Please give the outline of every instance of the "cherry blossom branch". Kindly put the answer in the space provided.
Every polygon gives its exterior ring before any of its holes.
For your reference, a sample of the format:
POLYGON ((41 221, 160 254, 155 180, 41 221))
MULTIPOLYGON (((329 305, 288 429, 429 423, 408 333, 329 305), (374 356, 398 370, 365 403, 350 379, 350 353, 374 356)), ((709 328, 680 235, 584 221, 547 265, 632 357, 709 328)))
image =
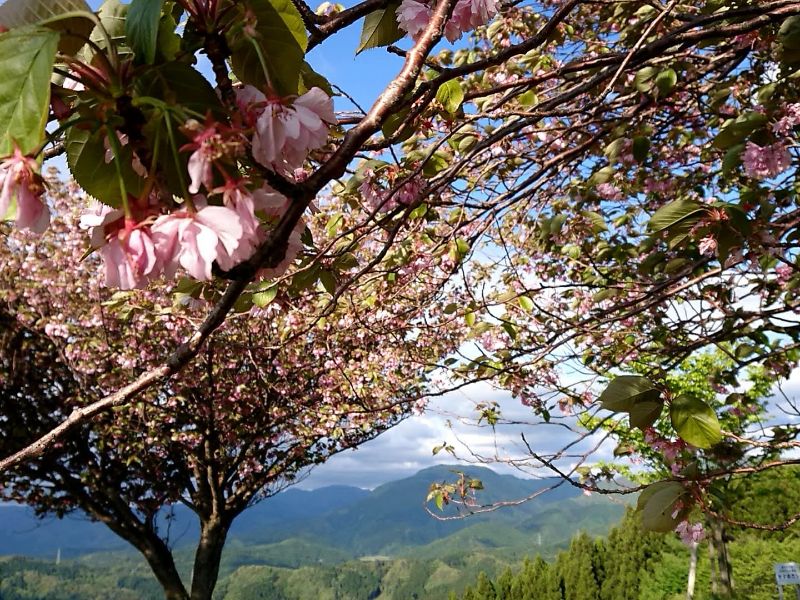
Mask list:
POLYGON ((341 175, 360 147, 381 125, 419 76, 425 58, 442 37, 445 24, 455 4, 455 0, 446 0, 438 5, 425 29, 410 52, 400 73, 381 95, 361 122, 347 133, 342 144, 328 161, 324 164, 303 184, 297 186, 298 193, 266 240, 257 249, 250 259, 236 266, 232 272, 234 279, 195 334, 171 353, 163 365, 144 374, 123 388, 89 405, 75 410, 59 425, 16 453, 0 461, 0 471, 6 471, 25 461, 40 455, 59 439, 79 425, 110 408, 124 404, 158 382, 178 372, 194 358, 210 335, 221 325, 241 294, 262 266, 273 267, 283 259, 289 235, 315 195, 332 179, 341 175))

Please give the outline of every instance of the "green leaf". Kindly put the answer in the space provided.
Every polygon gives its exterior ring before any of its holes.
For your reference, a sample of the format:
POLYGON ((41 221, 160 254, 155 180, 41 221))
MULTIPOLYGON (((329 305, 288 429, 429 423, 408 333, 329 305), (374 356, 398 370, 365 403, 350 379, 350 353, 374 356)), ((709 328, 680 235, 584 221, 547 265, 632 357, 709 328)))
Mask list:
POLYGON ((91 14, 91 9, 85 0, 60 0, 56 3, 52 0, 6 0, 0 7, 0 25, 10 29, 21 28, 30 25, 43 25, 62 34, 58 47, 60 52, 72 56, 82 48, 85 42, 83 38, 88 37, 94 26, 93 21, 88 16, 51 20, 67 13, 83 11, 91 14))
POLYGON ((657 74, 657 70, 653 67, 645 67, 637 72, 634 77, 634 87, 639 91, 643 93, 649 92, 652 88, 653 84, 653 80, 657 74))
POLYGON ((162 63, 176 60, 177 56, 181 49, 182 38, 176 32, 178 25, 173 2, 169 2, 164 9, 158 25, 156 52, 155 63, 162 63))
POLYGON ((359 45, 356 51, 356 55, 360 53, 364 50, 377 47, 387 46, 399 40, 404 36, 404 32, 399 28, 397 20, 397 10, 399 6, 400 2, 392 2, 384 9, 373 11, 366 16, 362 29, 359 45))
POLYGON ((687 509, 683 508, 673 517, 679 501, 682 502, 688 495, 687 491, 680 483, 672 481, 662 481, 650 485, 641 492, 637 505, 637 512, 639 513, 642 525, 646 530, 665 533, 673 530, 686 514, 687 509))
POLYGON ((531 298, 525 295, 520 295, 517 300, 521 308, 527 312, 531 312, 534 308, 534 303, 531 298))
POLYGON ((533 106, 538 103, 538 98, 536 94, 533 90, 528 90, 522 94, 518 97, 518 101, 522 107, 529 107, 533 106))
POLYGON ((634 158, 640 163, 646 161, 651 145, 649 138, 642 136, 638 136, 633 138, 632 147, 632 153, 634 158))
POLYGON ((649 401, 658 402, 662 393, 644 376, 625 375, 614 378, 600 396, 599 399, 604 409, 616 412, 629 412, 637 402, 649 401))
POLYGON ((643 431, 651 426, 657 421, 661 414, 663 409, 663 402, 659 400, 642 399, 634 403, 629 412, 631 425, 640 429, 643 431))
MULTIPOLYGON (((101 5, 98 15, 103 28, 105 29, 111 39, 115 44, 118 53, 122 55, 131 55, 131 50, 126 46, 125 26, 127 13, 129 8, 129 4, 123 4, 118 0, 107 0, 101 5)), ((90 40, 102 49, 106 49, 106 40, 100 29, 96 27, 90 36, 90 40)), ((84 50, 84 57, 87 62, 90 62, 94 53, 88 46, 84 50)))
POLYGON ((460 108, 465 96, 461 85, 457 80, 453 79, 448 81, 441 85, 437 91, 436 98, 442 105, 447 112, 454 115, 460 108))
POLYGON ((603 153, 610 163, 616 162, 619 156, 623 150, 627 142, 627 138, 618 138, 610 142, 604 149, 603 153))
POLYGON ((716 137, 714 138, 713 145, 718 148, 724 150, 734 145, 742 142, 753 132, 767 123, 768 119, 767 115, 753 111, 742 113, 737 119, 730 119, 724 123, 716 137))
POLYGON ((6 32, 0 35, 0 124, 0 156, 10 155, 16 143, 24 153, 32 152, 42 142, 47 119, 50 95, 50 82, 59 38, 59 34, 49 29, 37 27, 26 27, 6 32))
POLYGON ((323 287, 331 296, 335 295, 337 287, 337 283, 336 278, 334 274, 327 270, 322 270, 320 274, 320 281, 323 287))
MULTIPOLYGON (((385 120, 381 128, 381 130, 385 138, 391 138, 406 122, 411 109, 405 108, 388 116, 385 120)), ((408 128, 403 137, 400 141, 404 141, 413 134, 413 128, 408 128)))
MULTIPOLYGON (((74 178, 87 193, 108 205, 119 208, 121 204, 120 190, 116 168, 113 161, 106 162, 105 134, 101 130, 93 133, 73 127, 67 131, 66 138, 67 163, 74 178)), ((121 150, 121 166, 127 192, 136 195, 142 192, 144 181, 132 169, 133 154, 129 146, 123 146, 121 150)))
POLYGON ((782 23, 778 33, 778 38, 781 44, 785 49, 792 50, 800 50, 800 16, 791 16, 782 23))
POLYGON ((300 88, 301 78, 305 52, 308 42, 305 26, 301 16, 291 0, 265 0, 257 2, 251 1, 237 3, 242 9, 251 11, 256 19, 256 39, 251 41, 241 29, 230 34, 229 45, 232 51, 231 62, 233 72, 243 82, 264 89, 269 85, 280 94, 285 96, 297 94, 300 88), (266 63, 263 67, 254 43, 258 45, 266 63))
POLYGON ((278 291, 278 286, 274 284, 270 284, 270 285, 253 293, 252 298, 253 304, 262 308, 268 305, 276 298, 278 291))
POLYGON ((431 177, 447 168, 451 165, 451 156, 441 151, 437 151, 424 159, 423 170, 423 175, 427 177, 431 177))
POLYGON ((171 105, 178 105, 201 114, 210 109, 213 113, 221 115, 223 110, 219 98, 208 80, 198 71, 188 64, 180 62, 170 62, 147 70, 136 82, 136 90, 139 95, 155 97, 171 105))
POLYGON ((660 96, 662 97, 668 94, 675 86, 677 82, 677 74, 674 69, 669 68, 658 73, 654 80, 655 85, 658 90, 660 96))
POLYGON ((670 416, 673 427, 679 436, 688 443, 699 448, 709 448, 722 440, 720 425, 714 410, 703 401, 691 395, 683 394, 674 399, 670 406, 670 416))
POLYGON ((457 146, 458 151, 462 153, 466 153, 470 151, 479 141, 478 137, 471 135, 464 136, 458 143, 457 146))
POLYGON ((131 0, 125 24, 125 32, 128 44, 133 49, 137 63, 153 64, 155 59, 158 39, 159 27, 163 4, 163 0, 131 0))
POLYGON ((706 206, 700 202, 689 199, 681 198, 662 207, 655 212, 648 222, 648 229, 655 233, 659 232, 672 227, 690 218, 694 217, 698 219, 706 212, 706 206))
POLYGON ((736 169, 742 164, 742 154, 746 144, 736 144, 728 149, 721 163, 722 169, 722 174, 727 177, 735 173, 736 169))

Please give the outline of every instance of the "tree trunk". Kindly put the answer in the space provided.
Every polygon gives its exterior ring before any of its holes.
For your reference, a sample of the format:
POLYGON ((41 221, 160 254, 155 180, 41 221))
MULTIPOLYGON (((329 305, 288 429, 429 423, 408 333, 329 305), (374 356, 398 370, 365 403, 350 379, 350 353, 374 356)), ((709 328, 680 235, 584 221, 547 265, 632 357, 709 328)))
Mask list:
POLYGON ((158 580, 164 591, 165 595, 165 600, 189 600, 189 596, 183 584, 175 566, 173 558, 169 550, 165 547, 163 552, 149 548, 139 548, 146 559, 152 571, 158 580))
POLYGON ((716 558, 716 565, 718 576, 718 584, 716 592, 719 598, 728 599, 733 597, 733 587, 732 566, 728 555, 727 542, 725 538, 725 532, 723 523, 716 519, 710 519, 711 533, 711 537, 715 551, 715 555, 712 560, 716 558))
MULTIPOLYGON (((713 535, 708 537, 709 565, 712 596, 716 597, 718 590, 718 580, 716 564, 716 550, 713 535)), ((709 520, 708 524, 709 530, 712 528, 709 520)))
POLYGON ((690 548, 690 562, 687 585, 687 594, 686 596, 687 600, 693 600, 695 588, 698 553, 698 542, 692 542, 690 548))
POLYGON ((230 524, 222 520, 217 515, 207 521, 201 522, 201 535, 195 555, 191 586, 191 600, 211 600, 213 592, 217 582, 222 551, 225 543, 230 524))

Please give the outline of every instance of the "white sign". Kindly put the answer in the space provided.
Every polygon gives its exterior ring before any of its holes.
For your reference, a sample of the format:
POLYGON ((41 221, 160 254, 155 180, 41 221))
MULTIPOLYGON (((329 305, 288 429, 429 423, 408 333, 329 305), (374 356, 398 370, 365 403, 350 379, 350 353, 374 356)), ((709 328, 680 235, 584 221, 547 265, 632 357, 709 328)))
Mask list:
POLYGON ((774 565, 776 581, 779 586, 783 585, 800 584, 800 567, 798 567, 797 563, 791 562, 793 563, 780 563, 774 565))
POLYGON ((779 600, 784 600, 783 586, 788 585, 796 585, 795 590, 797 599, 800 600, 800 569, 797 564, 793 563, 780 563, 774 565, 775 574, 779 595, 779 600))

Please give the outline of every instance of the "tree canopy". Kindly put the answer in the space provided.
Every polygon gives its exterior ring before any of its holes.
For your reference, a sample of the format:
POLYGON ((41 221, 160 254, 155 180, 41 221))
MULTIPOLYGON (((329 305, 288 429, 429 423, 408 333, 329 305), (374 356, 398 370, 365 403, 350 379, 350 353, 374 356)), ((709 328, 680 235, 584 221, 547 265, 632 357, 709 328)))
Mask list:
MULTIPOLYGON (((639 502, 661 529, 697 507, 713 511, 714 481, 794 463, 785 451, 796 447, 798 409, 790 397, 760 406, 744 386, 749 368, 774 387, 789 378, 800 359, 797 157, 800 3, 787 0, 748 2, 632 2, 445 0, 308 5, 301 0, 106 1, 95 14, 80 0, 53 3, 10 0, 0 8, 0 67, 0 217, 4 217, 0 298, 4 351, 3 481, 4 493, 57 512, 77 506, 118 527, 149 528, 139 547, 146 555, 158 544, 152 515, 167 502, 184 501, 220 536, 199 554, 218 555, 229 520, 255 498, 291 480, 303 467, 376 435, 436 395, 481 381, 508 392, 531 411, 531 426, 558 427, 571 437, 558 452, 540 452, 527 435, 525 465, 557 471, 567 482, 599 491, 596 481, 620 472, 620 465, 601 466, 582 483, 573 480, 605 439, 656 426, 659 452, 689 445, 705 459, 646 487, 639 502), (367 109, 313 69, 313 51, 362 20, 359 52, 388 52, 403 59, 397 74, 367 109), (675 381, 685 364, 713 348, 722 353, 709 395, 675 381), (73 182, 59 183, 41 174, 41 159, 64 154, 73 182), (107 482, 116 482, 107 499, 116 506, 94 505, 107 482)), ((472 497, 478 482, 433 488, 436 503, 472 497)), ((190 591, 175 583, 173 597, 205 597, 213 591, 214 569, 190 591)), ((503 425, 501 408, 488 401, 478 407, 480 423, 503 425)), ((800 517, 791 516, 763 527, 786 527, 800 517)))

